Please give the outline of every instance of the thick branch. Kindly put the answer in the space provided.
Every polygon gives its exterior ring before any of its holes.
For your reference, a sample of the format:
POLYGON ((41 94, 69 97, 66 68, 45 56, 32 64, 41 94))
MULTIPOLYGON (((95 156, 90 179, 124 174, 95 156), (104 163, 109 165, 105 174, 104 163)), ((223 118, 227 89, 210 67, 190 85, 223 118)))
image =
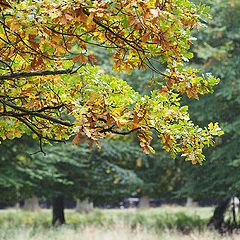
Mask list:
POLYGON ((127 131, 122 131, 124 132, 113 130, 113 127, 109 127, 111 128, 101 130, 100 132, 103 133, 107 133, 107 132, 120 135, 128 135, 140 129, 140 128, 141 127, 137 128, 127 131))
POLYGON ((9 73, 11 74, 0 75, 0 80, 8 80, 20 78, 26 77, 39 76, 56 75, 71 74, 76 73, 76 70, 70 69, 63 69, 61 70, 53 70, 37 71, 19 72, 9 73))
POLYGON ((7 7, 11 7, 7 2, 3 1, 2 2, 1 0, 0 5, 7 7))
POLYGON ((34 130, 34 126, 33 126, 29 123, 26 121, 27 120, 21 117, 17 117, 17 119, 26 125, 31 131, 37 135, 40 141, 40 147, 42 151, 42 146, 41 148, 42 143, 42 139, 44 139, 55 142, 66 142, 63 140, 59 140, 52 138, 51 138, 44 136, 35 129, 34 130))
POLYGON ((44 114, 37 111, 32 111, 28 109, 18 106, 11 102, 7 101, 2 101, 2 103, 16 110, 26 113, 31 116, 36 116, 41 118, 44 119, 48 120, 52 122, 66 126, 68 126, 70 127, 74 125, 69 122, 65 121, 64 121, 60 119, 50 116, 44 114))
POLYGON ((37 112, 43 112, 47 110, 58 110, 66 105, 62 104, 59 104, 61 105, 53 106, 47 106, 42 108, 38 110, 35 111, 37 112))
POLYGON ((25 113, 18 113, 11 111, 3 111, 5 112, 0 112, 0 117, 16 117, 14 118, 22 117, 28 115, 25 113))

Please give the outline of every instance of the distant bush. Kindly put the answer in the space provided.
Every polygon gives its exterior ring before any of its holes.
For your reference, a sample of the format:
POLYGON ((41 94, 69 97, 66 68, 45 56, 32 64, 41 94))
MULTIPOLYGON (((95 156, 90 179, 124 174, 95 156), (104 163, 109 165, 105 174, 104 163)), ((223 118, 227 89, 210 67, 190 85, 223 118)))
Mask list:
POLYGON ((157 231, 161 231, 165 229, 174 229, 182 232, 185 233, 195 230, 201 230, 205 227, 207 223, 207 219, 202 219, 197 215, 188 215, 182 212, 178 212, 180 213, 177 213, 153 215, 152 216, 139 213, 136 214, 132 216, 125 218, 127 224, 131 226, 133 228, 137 228, 135 227, 139 226, 157 231))

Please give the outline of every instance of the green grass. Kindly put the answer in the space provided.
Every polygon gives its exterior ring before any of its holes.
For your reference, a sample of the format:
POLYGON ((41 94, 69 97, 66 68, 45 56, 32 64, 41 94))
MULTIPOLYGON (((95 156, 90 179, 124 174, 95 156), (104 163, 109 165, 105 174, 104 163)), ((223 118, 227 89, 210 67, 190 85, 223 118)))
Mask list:
POLYGON ((158 208, 153 208, 145 210, 129 209, 122 210, 118 209, 104 210, 96 209, 91 213, 86 215, 77 213, 73 210, 66 210, 66 218, 67 224, 60 227, 52 227, 50 223, 51 221, 51 210, 41 210, 37 212, 30 212, 12 209, 4 210, 0 210, 0 240, 45 240, 49 239, 54 240, 179 240, 209 240, 214 239, 218 240, 239 239, 238 235, 226 236, 221 236, 214 232, 210 231, 206 228, 206 224, 213 212, 213 208, 203 208, 195 207, 189 208, 173 206, 165 206, 158 208))
POLYGON ((51 220, 51 210, 41 210, 37 212, 30 212, 12 209, 6 210, 0 210, 0 240, 26 240, 55 239, 59 240, 63 239, 72 240, 82 239, 87 240, 112 240, 110 239, 119 240, 138 240, 142 239, 147 240, 184 239, 231 239, 226 236, 222 238, 216 233, 206 230, 206 224, 213 212, 213 208, 187 208, 183 207, 163 206, 165 207, 155 208, 144 210, 129 209, 121 210, 105 210, 95 209, 91 214, 79 214, 72 210, 65 210, 67 224, 62 227, 53 228, 50 224, 51 220))
MULTIPOLYGON (((188 231, 203 228, 206 224, 212 213, 212 208, 195 208, 173 207, 166 206, 159 208, 155 208, 144 210, 131 209, 119 210, 121 209, 113 210, 105 210, 95 209, 91 214, 79 214, 72 210, 66 210, 65 213, 68 225, 75 226, 87 226, 91 225, 104 227, 118 224, 119 222, 128 225, 133 229, 139 226, 149 229, 153 229, 156 231, 166 228, 171 229, 176 229, 182 231, 188 231)), ((48 227, 50 226, 51 218, 51 210, 43 210, 36 212, 30 212, 12 209, 10 210, 4 210, 0 211, 0 226, 13 226, 11 227, 25 226, 36 227, 34 226, 48 227)))

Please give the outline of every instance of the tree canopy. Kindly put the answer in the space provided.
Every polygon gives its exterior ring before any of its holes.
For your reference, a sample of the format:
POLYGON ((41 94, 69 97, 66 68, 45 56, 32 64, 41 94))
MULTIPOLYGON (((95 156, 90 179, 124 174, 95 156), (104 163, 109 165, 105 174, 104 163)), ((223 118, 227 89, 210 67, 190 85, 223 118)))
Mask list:
POLYGON ((223 134, 217 123, 210 123, 208 127, 202 128, 194 124, 190 119, 187 106, 182 106, 180 102, 181 95, 185 94, 191 98, 198 98, 200 94, 210 93, 219 80, 210 74, 198 74, 198 70, 185 65, 193 55, 189 50, 193 40, 191 33, 193 28, 199 29, 203 18, 207 17, 208 8, 204 5, 196 5, 188 0, 160 1, 145 1, 139 0, 127 1, 121 0, 89 1, 61 0, 55 1, 48 0, 34 1, 30 0, 18 1, 2 0, 0 4, 0 121, 1 128, 0 133, 1 139, 20 137, 26 133, 39 138, 41 147, 42 141, 61 141, 74 136, 73 143, 77 144, 81 139, 89 138, 89 145, 110 134, 129 134, 136 131, 141 146, 145 152, 153 151, 151 146, 152 132, 156 132, 163 144, 165 149, 175 155, 179 154, 194 163, 201 162, 205 158, 202 152, 204 145, 213 145, 213 137, 223 134), (96 57, 91 48, 92 44, 109 50, 113 59, 112 67, 116 70, 130 72, 135 68, 150 69, 158 78, 158 88, 154 90, 148 95, 142 95, 137 92, 125 81, 103 73, 103 71, 95 66, 96 57), (163 72, 155 66, 160 63, 165 67, 163 72))
POLYGON ((44 146, 47 155, 37 154, 31 154, 34 148, 37 149, 37 142, 25 137, 21 139, 15 139, 11 141, 4 141, 0 147, 0 169, 2 173, 0 180, 0 189, 3 194, 0 200, 4 202, 7 201, 13 202, 20 199, 25 199, 34 196, 44 200, 49 200, 59 195, 63 195, 67 199, 88 199, 92 201, 96 204, 104 205, 105 202, 114 203, 118 203, 126 196, 136 195, 139 187, 144 183, 133 170, 133 166, 140 155, 145 155, 136 146, 128 145, 126 146, 125 142, 117 140, 111 141, 101 141, 101 149, 96 148, 90 149, 86 147, 86 144, 78 145, 58 143, 58 144, 44 146))

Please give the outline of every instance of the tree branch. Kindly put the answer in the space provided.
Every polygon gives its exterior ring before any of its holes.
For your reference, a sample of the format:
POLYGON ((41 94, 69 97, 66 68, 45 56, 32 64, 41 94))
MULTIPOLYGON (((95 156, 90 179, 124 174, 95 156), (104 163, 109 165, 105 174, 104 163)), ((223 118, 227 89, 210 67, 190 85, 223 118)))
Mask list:
POLYGON ((120 132, 120 131, 113 130, 113 127, 111 127, 107 129, 103 129, 99 132, 102 133, 107 133, 107 132, 120 135, 126 135, 131 134, 131 133, 140 129, 140 127, 127 131, 120 132))
MULTIPOLYGON (((103 28, 107 31, 109 32, 123 41, 128 45, 137 51, 146 52, 146 50, 145 50, 140 47, 139 47, 137 43, 133 43, 121 35, 115 32, 107 26, 97 19, 95 18, 93 18, 93 22, 94 22, 99 26, 103 28)), ((91 14, 86 10, 87 9, 83 7, 82 10, 85 15, 89 16, 91 14)))
POLYGON ((1 101, 3 104, 8 106, 16 110, 26 113, 31 116, 36 116, 58 124, 70 127, 74 125, 73 124, 69 122, 65 121, 62 120, 51 116, 46 115, 37 111, 32 111, 22 107, 18 106, 11 102, 7 101, 1 101))
POLYGON ((32 132, 36 134, 41 142, 42 142, 42 139, 44 139, 55 142, 66 142, 63 140, 59 140, 52 138, 51 138, 44 136, 35 129, 34 130, 34 125, 33 127, 30 123, 29 124, 27 120, 22 117, 17 117, 17 119, 26 125, 32 132))
POLYGON ((2 1, 1 0, 0 5, 1 5, 5 7, 11 7, 10 4, 6 3, 8 2, 2 1))
POLYGON ((8 80, 20 78, 36 76, 42 76, 55 75, 72 74, 77 73, 75 72, 79 69, 73 70, 75 69, 63 69, 61 70, 53 70, 37 71, 19 72, 9 73, 11 74, 0 75, 0 80, 8 80))

